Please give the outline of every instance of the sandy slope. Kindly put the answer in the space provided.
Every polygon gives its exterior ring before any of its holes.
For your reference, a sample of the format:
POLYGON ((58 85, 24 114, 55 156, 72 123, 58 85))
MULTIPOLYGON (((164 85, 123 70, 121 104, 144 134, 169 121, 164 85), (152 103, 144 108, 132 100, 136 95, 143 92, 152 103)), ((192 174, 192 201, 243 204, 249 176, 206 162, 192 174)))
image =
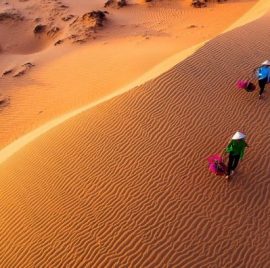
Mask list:
POLYGON ((5 109, 1 108, 0 125, 6 127, 0 129, 0 146, 2 147, 15 139, 46 122, 64 113, 91 102, 101 99, 131 82, 163 60, 172 55, 217 35, 253 6, 256 1, 236 0, 231 0, 224 4, 212 4, 206 9, 194 9, 189 6, 189 0, 177 1, 158 1, 153 5, 135 4, 121 10, 109 9, 108 21, 103 29, 97 32, 95 40, 91 40, 85 45, 71 44, 67 42, 54 48, 53 43, 61 37, 70 35, 67 24, 59 18, 71 14, 78 16, 101 5, 101 1, 80 1, 80 5, 72 1, 61 1, 70 8, 63 10, 58 8, 62 2, 42 0, 37 9, 38 2, 31 0, 17 4, 18 0, 10 1, 14 8, 29 6, 27 9, 23 9, 22 13, 27 19, 22 23, 5 24, 5 32, 0 32, 0 43, 5 42, 2 46, 4 50, 0 55, 0 72, 13 68, 21 70, 21 65, 27 62, 31 62, 36 65, 24 76, 15 79, 10 76, 0 79, 0 93, 10 98, 10 104, 5 109), (43 18, 41 22, 52 27, 58 25, 61 29, 59 37, 51 38, 44 36, 44 40, 29 38, 36 24, 34 20, 39 17, 43 18), (17 50, 7 49, 7 44, 11 42, 18 45, 17 50), (61 16, 54 16, 54 12, 60 12, 61 16), (27 33, 23 29, 29 25, 27 33), (189 28, 192 24, 197 27, 189 28), (54 21, 55 17, 60 19, 54 21), (26 47, 30 51, 25 51, 26 47), (24 44, 28 44, 25 48, 24 44))
POLYGON ((33 267, 47 266, 52 267, 270 267, 269 224, 269 147, 268 143, 270 111, 268 93, 263 101, 258 101, 257 94, 250 94, 236 90, 234 84, 239 77, 246 77, 252 68, 269 56, 270 34, 268 27, 270 12, 263 18, 215 38, 190 57, 156 79, 113 99, 74 118, 37 139, 13 156, 0 167, 1 220, 0 239, 0 262, 2 266, 33 267), (206 167, 206 157, 212 153, 219 152, 236 128, 246 132, 251 146, 233 181, 228 183, 221 178, 210 175, 206 167))

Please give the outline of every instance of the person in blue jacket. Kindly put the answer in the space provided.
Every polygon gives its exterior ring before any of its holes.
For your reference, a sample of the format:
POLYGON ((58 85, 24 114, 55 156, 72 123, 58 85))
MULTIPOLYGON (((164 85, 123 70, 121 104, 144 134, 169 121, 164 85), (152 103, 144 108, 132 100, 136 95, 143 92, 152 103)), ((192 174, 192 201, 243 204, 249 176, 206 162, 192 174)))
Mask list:
POLYGON ((270 82, 270 62, 268 59, 261 64, 261 66, 255 69, 257 78, 258 78, 258 82, 259 86, 260 87, 259 98, 261 98, 265 88, 265 85, 270 82))

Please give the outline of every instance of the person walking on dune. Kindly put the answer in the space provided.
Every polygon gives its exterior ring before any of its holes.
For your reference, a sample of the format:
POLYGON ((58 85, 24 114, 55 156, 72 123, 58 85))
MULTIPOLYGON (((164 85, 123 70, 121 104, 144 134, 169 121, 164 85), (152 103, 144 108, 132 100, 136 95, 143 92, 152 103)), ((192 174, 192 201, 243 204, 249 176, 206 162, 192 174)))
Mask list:
POLYGON ((248 145, 245 140, 246 136, 245 134, 238 131, 233 135, 233 136, 229 144, 228 145, 225 150, 228 154, 229 152, 229 157, 227 173, 226 177, 228 180, 232 174, 233 176, 234 171, 236 168, 238 164, 240 159, 242 160, 244 155, 245 148, 249 146, 248 145))
POLYGON ((270 82, 270 61, 268 60, 267 60, 263 62, 260 67, 256 68, 255 69, 256 75, 258 79, 258 82, 260 90, 259 95, 259 99, 261 99, 263 93, 265 88, 265 85, 270 82))

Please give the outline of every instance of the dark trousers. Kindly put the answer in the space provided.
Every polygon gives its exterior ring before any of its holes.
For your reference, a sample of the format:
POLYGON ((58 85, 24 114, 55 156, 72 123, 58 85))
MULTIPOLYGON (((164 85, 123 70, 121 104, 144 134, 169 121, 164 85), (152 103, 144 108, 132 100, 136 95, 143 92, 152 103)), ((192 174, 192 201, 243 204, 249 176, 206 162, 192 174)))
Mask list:
POLYGON ((228 175, 230 175, 232 170, 236 170, 234 169, 236 168, 238 164, 240 159, 240 155, 232 155, 230 152, 229 156, 228 169, 228 175))
POLYGON ((265 79, 258 80, 259 85, 260 89, 259 95, 262 95, 264 91, 265 86, 267 83, 267 78, 263 78, 265 79))

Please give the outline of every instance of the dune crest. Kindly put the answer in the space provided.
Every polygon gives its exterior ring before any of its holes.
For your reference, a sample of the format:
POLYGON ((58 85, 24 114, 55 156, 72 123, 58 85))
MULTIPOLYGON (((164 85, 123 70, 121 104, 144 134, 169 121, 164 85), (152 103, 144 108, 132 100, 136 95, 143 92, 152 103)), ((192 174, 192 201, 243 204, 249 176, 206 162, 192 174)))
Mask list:
MULTIPOLYGON (((0 124, 7 127, 0 130, 0 147, 2 148, 21 136, 61 115, 93 102, 95 102, 127 85, 169 57, 212 38, 221 32, 256 3, 256 0, 246 1, 230 0, 225 4, 209 3, 209 8, 199 10, 191 7, 189 0, 173 1, 157 1, 152 5, 135 3, 121 9, 108 9, 109 13, 103 27, 98 28, 94 35, 91 31, 86 36, 84 24, 77 22, 86 14, 94 10, 103 9, 100 1, 75 1, 55 1, 39 0, 42 4, 37 8, 38 1, 31 0, 20 3, 16 0, 12 0, 10 5, 14 4, 33 25, 29 28, 32 36, 34 28, 40 25, 46 25, 45 31, 39 34, 35 38, 44 38, 45 44, 36 52, 31 54, 31 47, 27 46, 30 54, 19 54, 1 53, 0 69, 1 73, 14 69, 20 69, 23 64, 30 62, 35 65, 17 79, 12 79, 13 73, 0 78, 0 93, 10 96, 10 103, 1 114, 0 124), (53 29, 51 36, 46 35, 53 29), (29 16, 25 12, 28 6, 29 16), (226 16, 226 12, 230 12, 230 16, 226 16), (74 22, 74 26, 68 26, 74 22)), ((23 40, 27 36, 14 35, 23 40)))
MULTIPOLYGON (((65 114, 45 124, 33 131, 21 137, 1 150, 0 151, 0 164, 8 159, 12 155, 18 151, 23 147, 51 129, 77 115, 83 112, 124 93, 131 89, 143 84, 148 81, 157 77, 168 70, 181 61, 188 57, 207 42, 206 40, 205 42, 198 44, 183 51, 171 57, 159 64, 149 71, 128 85, 96 101, 82 107, 78 109, 65 114)), ((239 20, 240 22, 234 24, 234 28, 238 27, 246 21, 247 23, 250 22, 251 18, 257 19, 256 13, 257 15, 258 10, 262 10, 266 9, 267 5, 261 0, 256 5, 250 12, 249 10, 249 16, 244 15, 242 19, 239 20)), ((232 26, 228 28, 232 31, 232 26)))
POLYGON ((179 53, 168 59, 160 64, 156 66, 141 77, 137 79, 132 83, 97 101, 89 104, 73 111, 63 115, 47 123, 25 135, 16 140, 4 148, 0 150, 0 164, 7 160, 11 156, 22 148, 26 145, 30 143, 43 134, 47 132, 53 128, 78 115, 96 106, 120 95, 136 87, 141 85, 146 82, 157 77, 171 68, 177 63, 182 60, 188 57, 205 43, 202 43, 179 53))

